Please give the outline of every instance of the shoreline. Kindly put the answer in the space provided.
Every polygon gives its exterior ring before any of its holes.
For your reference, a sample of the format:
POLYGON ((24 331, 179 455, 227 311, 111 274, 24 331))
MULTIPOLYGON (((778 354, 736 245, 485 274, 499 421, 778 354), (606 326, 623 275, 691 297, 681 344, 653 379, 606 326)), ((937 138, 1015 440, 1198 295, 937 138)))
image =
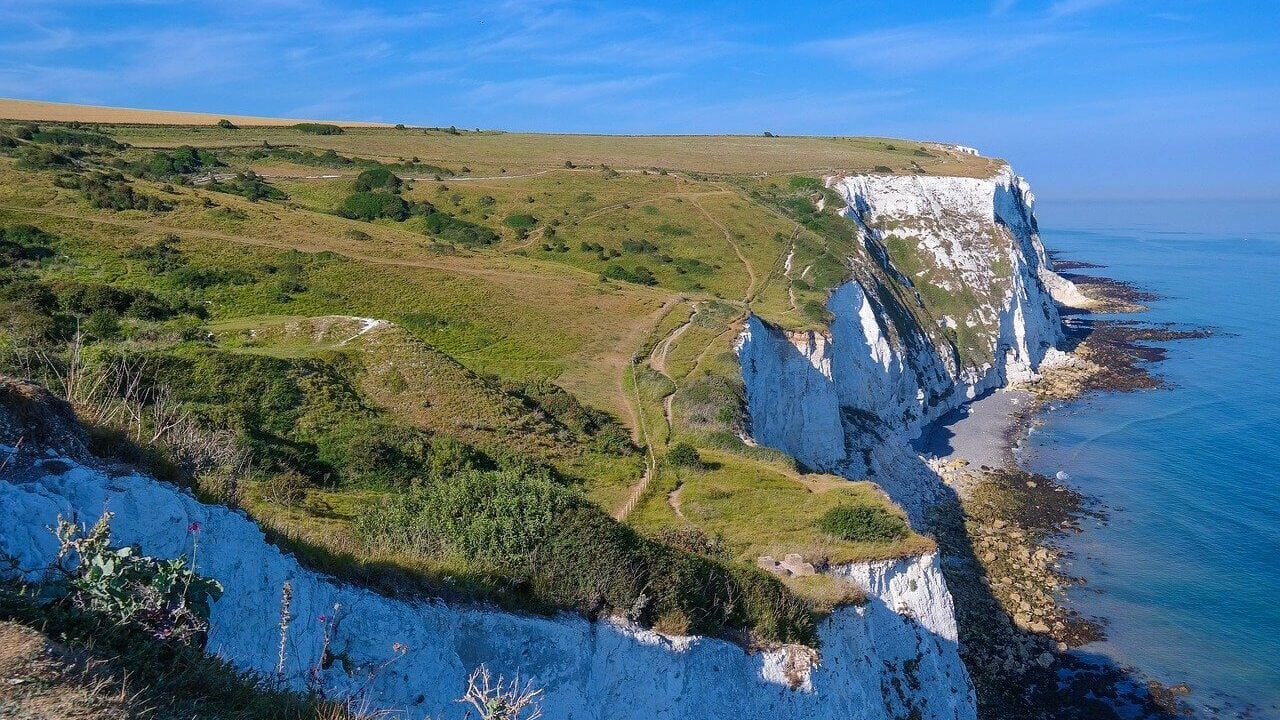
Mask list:
POLYGON ((1087 580, 1067 574, 1070 557, 1061 540, 1081 532, 1083 519, 1107 521, 1103 504, 1057 479, 1025 470, 1018 451, 1032 430, 1043 423, 1046 414, 1090 394, 1147 390, 1165 385, 1149 368, 1167 357, 1167 349, 1148 343, 1208 337, 1212 331, 1146 323, 1133 319, 1097 318, 1098 313, 1135 313, 1147 309, 1138 303, 1159 298, 1130 284, 1092 277, 1087 290, 1099 305, 1091 312, 1063 312, 1071 362, 1044 371, 1037 380, 993 391, 940 418, 923 433, 916 447, 946 484, 956 492, 957 500, 935 510, 928 523, 943 552, 946 580, 956 598, 962 653, 978 690, 980 715, 995 717, 1117 717, 1172 718, 1191 716, 1191 708, 1181 699, 1191 692, 1185 684, 1163 685, 1137 668, 1119 666, 1112 659, 1078 649, 1105 638, 1106 618, 1087 617, 1064 602, 1067 588, 1087 585, 1087 580))

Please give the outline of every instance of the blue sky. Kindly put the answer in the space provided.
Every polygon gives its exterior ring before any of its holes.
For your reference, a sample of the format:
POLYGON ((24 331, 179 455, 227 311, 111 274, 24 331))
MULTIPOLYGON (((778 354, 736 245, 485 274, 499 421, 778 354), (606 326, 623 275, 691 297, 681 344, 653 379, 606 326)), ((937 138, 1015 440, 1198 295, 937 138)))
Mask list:
POLYGON ((1280 197, 1280 3, 1203 0, 986 0, 982 2, 744 2, 562 3, 542 0, 356 3, 299 0, 222 2, 0 0, 0 96, 141 107, 278 116, 332 118, 557 132, 867 134, 955 141, 1007 159, 1031 179, 1042 199, 1110 197, 1280 197))

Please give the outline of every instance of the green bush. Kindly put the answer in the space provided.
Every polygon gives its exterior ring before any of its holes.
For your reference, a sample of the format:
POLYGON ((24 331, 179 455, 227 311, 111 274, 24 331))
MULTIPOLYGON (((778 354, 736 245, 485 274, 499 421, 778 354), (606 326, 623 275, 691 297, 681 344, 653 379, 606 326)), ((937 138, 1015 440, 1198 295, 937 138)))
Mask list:
POLYGON ((239 195, 251 201, 256 202, 260 200, 283 200, 288 198, 287 194, 269 183, 263 178, 250 169, 238 174, 230 180, 213 182, 208 185, 209 189, 220 192, 239 195))
POLYGON ((232 130, 239 129, 237 125, 228 120, 224 118, 219 120, 216 124, 217 128, 232 130))
POLYGON ((821 181, 814 178, 803 176, 791 176, 788 181, 789 188, 796 190, 800 190, 812 192, 822 191, 825 187, 821 181))
POLYGON ((190 146, 182 146, 170 151, 161 151, 154 154, 143 166, 136 168, 135 174, 152 179, 166 179, 181 175, 195 174, 212 168, 226 166, 212 152, 190 146))
POLYGON ((397 193, 401 190, 403 183, 402 179, 397 176, 388 168, 384 166, 377 166, 363 171, 358 175, 355 184, 355 191, 362 192, 381 190, 397 193))
POLYGON ((856 542, 891 542, 908 536, 909 529, 904 519, 881 506, 867 503, 836 505, 820 517, 816 524, 819 529, 846 540, 856 542))
POLYGON ((591 616, 621 612, 644 624, 660 623, 668 631, 723 635, 745 628, 764 641, 813 642, 814 626, 811 609, 774 578, 758 570, 699 556, 643 537, 573 491, 544 480, 525 478, 516 473, 469 471, 396 496, 367 510, 357 521, 357 536, 378 547, 411 548, 429 555, 458 559, 478 570, 493 569, 512 577, 511 591, 537 607, 576 609, 591 616))
POLYGON ((177 246, 181 239, 175 235, 170 234, 153 244, 132 248, 123 253, 122 257, 141 261, 148 272, 155 274, 170 272, 186 265, 187 260, 183 252, 177 246))
POLYGON ((62 152, 46 147, 30 145, 21 149, 18 155, 18 167, 22 169, 39 170, 66 168, 76 168, 79 154, 71 151, 62 152))
POLYGON ((649 285, 657 285, 657 279, 649 269, 643 266, 638 266, 633 270, 629 270, 619 265, 613 264, 607 267, 601 274, 602 279, 619 280, 638 284, 649 285))
POLYGON ((33 226, 27 225, 14 225, 0 228, 0 264, 15 266, 22 264, 37 263, 55 255, 54 247, 57 242, 57 238, 33 226))
POLYGON ((113 172, 109 173, 96 172, 87 176, 75 178, 76 185, 83 193, 92 207, 117 211, 132 210, 141 210, 151 212, 166 212, 173 209, 173 205, 159 198, 136 192, 131 184, 121 174, 113 172))
POLYGON ((344 129, 336 125, 321 123, 297 123, 291 127, 304 133, 319 135, 334 135, 343 134, 344 129))
POLYGON ((677 467, 682 467, 695 468, 700 467, 702 463, 697 451, 693 446, 685 442, 677 442, 670 447, 665 455, 668 462, 677 467))
POLYGON ((424 222, 427 232, 443 241, 465 246, 490 245, 498 241, 499 237, 494 231, 488 228, 453 217, 444 213, 436 212, 427 215, 424 222))
POLYGON ((624 239, 621 246, 624 253, 643 254, 658 252, 659 247, 646 240, 642 240, 624 239))
POLYGON ((98 133, 89 131, 59 128, 43 129, 33 133, 29 139, 34 142, 64 146, 88 146, 116 150, 126 147, 108 136, 98 133))
POLYGON ((337 214, 346 218, 367 221, 384 218, 400 221, 408 218, 410 209, 409 204, 401 197, 393 193, 382 191, 361 191, 349 195, 338 209, 337 214))
POLYGON ((529 214, 510 214, 504 220, 504 225, 511 228, 519 230, 529 230, 535 228, 538 222, 537 218, 529 214))

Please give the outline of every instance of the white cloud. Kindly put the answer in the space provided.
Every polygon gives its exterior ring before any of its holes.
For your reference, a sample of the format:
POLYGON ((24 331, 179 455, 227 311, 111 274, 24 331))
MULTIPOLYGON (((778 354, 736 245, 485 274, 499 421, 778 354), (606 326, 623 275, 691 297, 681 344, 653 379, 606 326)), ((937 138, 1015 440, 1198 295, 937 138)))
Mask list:
POLYGON ((467 93, 468 98, 476 102, 550 106, 557 105, 566 107, 621 96, 656 85, 669 77, 665 74, 633 77, 615 78, 586 78, 570 76, 549 76, 503 81, 483 82, 467 93))
POLYGON ((817 41, 801 45, 802 49, 825 54, 852 64, 890 72, 909 73, 933 70, 960 63, 972 66, 982 66, 1002 62, 1059 39, 1055 32, 1025 28, 1012 32, 1005 26, 962 24, 925 25, 876 30, 840 38, 817 41))
POLYGON ((1115 4, 1118 0, 1058 0, 1049 7, 1047 14, 1050 19, 1061 18, 1085 13, 1108 5, 1115 4))

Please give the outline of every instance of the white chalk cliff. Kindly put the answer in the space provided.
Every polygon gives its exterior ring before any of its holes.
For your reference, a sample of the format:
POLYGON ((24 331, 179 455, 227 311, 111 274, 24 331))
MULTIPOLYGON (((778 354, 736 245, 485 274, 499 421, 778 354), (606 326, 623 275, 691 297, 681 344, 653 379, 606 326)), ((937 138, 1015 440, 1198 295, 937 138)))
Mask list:
POLYGON ((464 707, 456 703, 470 671, 483 662, 495 673, 531 679, 545 690, 545 717, 555 720, 804 718, 815 719, 975 718, 974 692, 956 650, 957 634, 951 602, 934 553, 911 559, 843 566, 834 571, 868 590, 868 603, 839 610, 820 625, 820 659, 805 647, 753 653, 719 639, 663 636, 619 621, 590 622, 571 614, 548 618, 504 613, 492 609, 390 599, 309 570, 265 540, 259 527, 237 511, 201 503, 177 488, 139 474, 113 475, 66 458, 51 457, 8 469, 0 484, 0 552, 31 580, 54 559, 58 545, 49 529, 60 515, 90 524, 106 510, 116 513, 112 526, 114 542, 139 545, 144 553, 162 558, 190 554, 196 538, 198 572, 221 581, 226 592, 213 604, 208 649, 240 665, 272 677, 277 663, 282 586, 291 583, 293 619, 286 634, 286 681, 302 688, 320 655, 325 632, 319 616, 334 617, 330 648, 341 659, 320 675, 328 692, 360 695, 375 707, 394 708, 438 720, 463 717, 464 707))
MULTIPOLYGON (((363 695, 374 705, 440 720, 464 716, 456 701, 471 670, 483 663, 496 673, 530 679, 545 691, 545 717, 555 720, 801 718, 963 720, 977 717, 973 688, 958 652, 955 618, 936 552, 904 560, 846 565, 830 571, 867 591, 867 604, 839 609, 820 624, 820 652, 798 647, 751 653, 720 639, 664 636, 620 621, 590 622, 570 613, 550 618, 500 612, 492 608, 392 599, 311 571, 265 540, 259 527, 239 512, 200 503, 182 490, 143 475, 109 472, 51 455, 9 465, 0 481, 0 555, 16 560, 18 573, 34 578, 58 550, 50 528, 59 514, 90 524, 104 511, 114 511, 113 539, 165 558, 191 552, 190 524, 199 523, 198 570, 222 582, 226 593, 213 606, 208 648, 238 665, 270 675, 276 670, 282 586, 291 584, 292 600, 285 659, 286 681, 304 687, 325 641, 320 615, 336 617, 330 643, 341 661, 320 674, 328 691, 363 695)), ((842 196, 866 249, 865 257, 850 259, 853 279, 833 291, 827 305, 835 320, 826 330, 791 334, 750 315, 737 343, 755 441, 790 453, 807 466, 860 477, 870 473, 916 520, 945 493, 939 481, 908 445, 924 424, 982 392, 1033 375, 1062 356, 1054 347, 1063 339, 1054 297, 1069 305, 1078 292, 1052 271, 1039 240, 1028 185, 1006 168, 990 178, 866 176, 832 178, 828 184, 842 196), (916 260, 908 267, 892 262, 903 251, 916 260)))
POLYGON ((1040 369, 1067 357, 1055 347, 1064 340, 1055 298, 1068 305, 1079 295, 1073 285, 1053 271, 1039 239, 1029 186, 1006 166, 991 178, 868 175, 830 178, 828 183, 847 203, 841 212, 855 222, 867 253, 852 260, 855 278, 833 291, 826 306, 834 318, 825 331, 787 332, 750 315, 737 342, 754 441, 789 453, 807 466, 855 477, 871 475, 916 519, 942 492, 933 475, 906 445, 929 422, 978 395, 1011 382, 1033 379, 1040 369), (911 303, 894 305, 889 283, 911 303), (910 260, 911 276, 894 263, 894 258, 910 260))

